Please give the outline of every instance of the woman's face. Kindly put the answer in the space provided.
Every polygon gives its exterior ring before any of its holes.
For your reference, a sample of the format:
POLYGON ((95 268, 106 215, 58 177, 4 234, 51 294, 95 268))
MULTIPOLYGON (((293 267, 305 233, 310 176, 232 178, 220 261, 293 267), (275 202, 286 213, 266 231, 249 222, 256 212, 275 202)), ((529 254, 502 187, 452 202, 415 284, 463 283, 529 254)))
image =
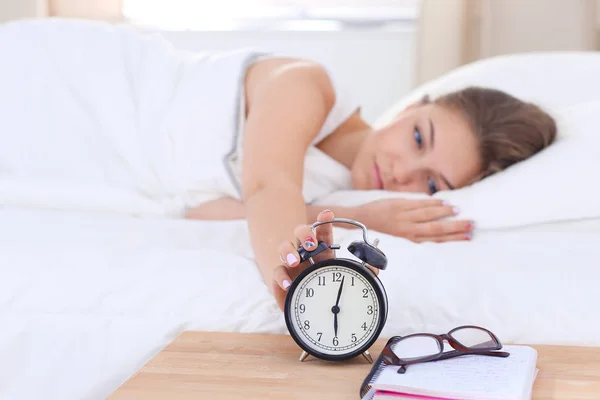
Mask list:
POLYGON ((431 194, 443 190, 450 190, 466 186, 477 180, 480 173, 480 162, 477 139, 471 130, 466 119, 457 112, 433 103, 427 103, 410 107, 404 111, 391 123, 372 132, 364 142, 352 166, 352 179, 354 188, 358 190, 385 190, 407 192, 420 192, 431 194))

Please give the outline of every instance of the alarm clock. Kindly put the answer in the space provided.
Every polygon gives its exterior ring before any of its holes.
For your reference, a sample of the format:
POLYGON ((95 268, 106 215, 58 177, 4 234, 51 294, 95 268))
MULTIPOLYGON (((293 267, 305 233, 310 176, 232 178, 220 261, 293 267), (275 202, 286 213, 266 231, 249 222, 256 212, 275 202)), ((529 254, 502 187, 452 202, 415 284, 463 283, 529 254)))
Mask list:
POLYGON ((328 245, 320 240, 315 250, 307 251, 301 246, 297 249, 302 261, 310 260, 310 265, 295 278, 287 292, 284 307, 284 317, 290 335, 303 351, 299 361, 303 361, 310 355, 323 360, 332 361, 344 361, 361 354, 369 363, 373 362, 369 349, 377 339, 386 323, 388 308, 388 302, 385 288, 377 276, 367 265, 383 271, 387 266, 387 259, 384 253, 377 247, 379 240, 375 239, 371 245, 367 238, 367 229, 361 222, 343 218, 335 218, 329 221, 318 221, 311 226, 313 230, 319 225, 339 222, 351 224, 360 227, 363 231, 363 240, 353 241, 346 249, 359 260, 334 257, 314 263, 313 257, 320 253, 329 249, 338 250, 340 245, 328 245))

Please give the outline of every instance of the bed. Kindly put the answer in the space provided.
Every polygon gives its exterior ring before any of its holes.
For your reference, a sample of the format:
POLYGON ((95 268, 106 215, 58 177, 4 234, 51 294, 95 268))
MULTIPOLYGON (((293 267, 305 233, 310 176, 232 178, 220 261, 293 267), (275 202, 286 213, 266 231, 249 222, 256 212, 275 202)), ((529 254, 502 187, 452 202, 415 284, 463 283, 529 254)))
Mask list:
MULTIPOLYGON (((0 398, 99 399, 106 397, 184 330, 287 333, 281 313, 261 279, 252 257, 245 221, 215 222, 190 221, 162 216, 145 194, 122 189, 63 187, 48 180, 41 186, 5 173, 0 176, 0 316, 0 398)), ((416 331, 442 332, 462 323, 480 324, 496 332, 503 342, 600 346, 600 321, 597 317, 600 241, 600 198, 595 183, 600 159, 597 154, 600 103, 596 103, 600 57, 592 53, 540 53, 487 60, 453 72, 402 97, 377 123, 383 123, 399 109, 422 94, 476 82, 499 86, 545 102, 556 113, 563 128, 559 145, 526 163, 479 184, 451 193, 438 194, 459 206, 479 224, 473 242, 418 244, 372 231, 389 260, 389 268, 379 275, 390 296, 390 315, 382 337, 416 331), (571 71, 564 79, 556 80, 557 72, 571 71)), ((409 194, 364 192, 350 198, 339 192, 319 201, 346 204, 369 200, 379 196, 400 196, 409 194)), ((336 241, 343 245, 360 236, 358 231, 335 228, 336 241)))

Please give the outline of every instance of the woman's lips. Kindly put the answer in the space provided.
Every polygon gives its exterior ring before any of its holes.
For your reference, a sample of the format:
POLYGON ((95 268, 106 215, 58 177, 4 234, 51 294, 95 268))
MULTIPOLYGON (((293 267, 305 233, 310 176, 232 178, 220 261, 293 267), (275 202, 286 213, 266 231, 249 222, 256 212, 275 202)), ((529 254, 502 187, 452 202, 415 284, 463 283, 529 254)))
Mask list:
POLYGON ((374 180, 376 187, 376 189, 381 190, 383 189, 383 183, 380 172, 379 168, 376 162, 374 162, 373 165, 373 170, 374 180))

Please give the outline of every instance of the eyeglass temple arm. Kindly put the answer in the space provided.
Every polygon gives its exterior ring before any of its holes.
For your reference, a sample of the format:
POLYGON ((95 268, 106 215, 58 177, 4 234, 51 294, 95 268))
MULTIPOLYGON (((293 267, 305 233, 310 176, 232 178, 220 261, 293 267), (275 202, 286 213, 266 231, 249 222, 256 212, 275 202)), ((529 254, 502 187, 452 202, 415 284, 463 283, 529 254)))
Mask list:
POLYGON ((443 353, 434 361, 443 360, 460 356, 471 355, 479 355, 499 357, 507 357, 511 354, 509 352, 499 351, 470 351, 466 352, 462 351, 454 350, 447 352, 443 353))
MULTIPOLYGON (((509 352, 499 351, 470 351, 466 352, 462 351, 454 350, 447 352, 443 353, 437 358, 431 361, 437 361, 468 355, 479 355, 499 357, 507 357, 511 354, 509 352)), ((390 351, 388 352, 384 352, 384 361, 390 365, 400 365, 401 361, 390 351)), ((412 363, 407 363, 408 366, 412 363)))
MULTIPOLYGON (((433 360, 433 362, 462 356, 471 355, 479 355, 499 357, 507 357, 511 354, 509 352, 497 351, 491 351, 469 352, 463 352, 455 350, 443 354, 439 357, 433 360)), ((410 364, 400 365, 397 371, 398 374, 404 374, 406 371, 408 365, 410 364)))

